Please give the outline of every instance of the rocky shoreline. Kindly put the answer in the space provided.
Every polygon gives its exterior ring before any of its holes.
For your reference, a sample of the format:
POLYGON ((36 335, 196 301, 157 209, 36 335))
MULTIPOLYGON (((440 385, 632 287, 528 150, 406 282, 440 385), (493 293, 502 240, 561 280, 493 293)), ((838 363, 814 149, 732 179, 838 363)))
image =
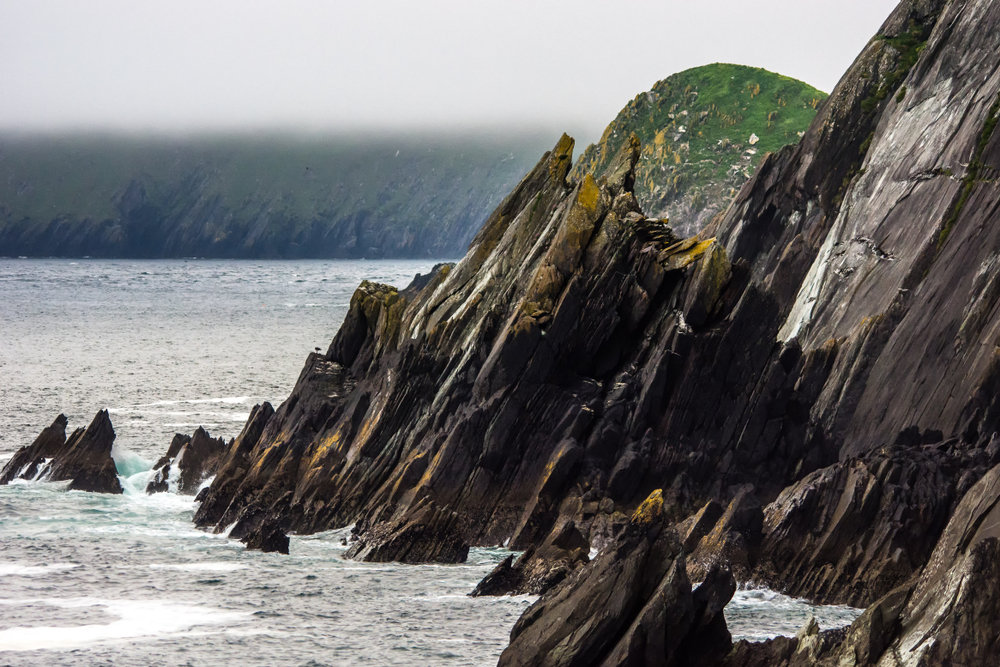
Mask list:
MULTIPOLYGON (((345 321, 325 354, 311 354, 289 398, 280 407, 256 406, 240 435, 217 454, 214 482, 201 494, 195 524, 269 550, 288 550, 287 536, 356 525, 350 557, 375 561, 461 562, 471 546, 508 546, 525 554, 502 564, 481 583, 475 594, 541 593, 515 626, 500 665, 988 665, 1000 635, 998 499, 1000 495, 1000 347, 998 191, 1000 90, 1000 8, 984 0, 903 0, 823 105, 801 143, 767 157, 727 211, 696 237, 677 240, 662 221, 645 217, 633 193, 639 140, 628 140, 604 172, 569 181, 573 140, 564 136, 491 215, 459 264, 440 266, 405 289, 365 282, 355 292, 345 321), (796 637, 732 645, 722 612, 738 584, 757 583, 817 601, 869 607, 849 629, 823 633, 809 625, 796 637)), ((3 472, 49 458, 61 420, 3 472)))

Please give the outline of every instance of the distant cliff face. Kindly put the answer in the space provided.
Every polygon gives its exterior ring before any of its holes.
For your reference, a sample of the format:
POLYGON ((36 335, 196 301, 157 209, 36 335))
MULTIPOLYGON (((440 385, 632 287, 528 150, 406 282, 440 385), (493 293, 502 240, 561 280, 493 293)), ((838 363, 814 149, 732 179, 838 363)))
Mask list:
POLYGON ((815 116, 817 107, 828 95, 798 80, 757 68, 727 64, 712 64, 671 75, 631 101, 607 128, 598 144, 587 147, 572 172, 577 179, 589 172, 600 172, 634 131, 642 143, 642 154, 636 169, 635 194, 647 215, 667 219, 680 236, 692 236, 724 209, 752 174, 763 155, 799 141, 815 116))
POLYGON ((361 141, 344 138, 249 137, 160 140, 119 137, 0 137, 0 256, 27 256, 292 258, 460 257, 490 211, 530 168, 551 140, 525 136, 501 138, 420 138, 361 141))

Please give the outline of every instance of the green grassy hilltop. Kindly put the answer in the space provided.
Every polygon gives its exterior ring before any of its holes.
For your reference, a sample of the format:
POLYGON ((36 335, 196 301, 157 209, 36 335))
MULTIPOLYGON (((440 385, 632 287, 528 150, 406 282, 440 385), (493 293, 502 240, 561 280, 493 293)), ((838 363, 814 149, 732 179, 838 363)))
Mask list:
POLYGON ((712 64, 675 74, 657 83, 652 89, 633 98, 606 129, 599 143, 589 146, 574 166, 574 176, 602 170, 632 131, 642 141, 642 155, 637 170, 635 192, 646 213, 652 216, 669 218, 677 231, 685 236, 695 233, 730 201, 740 186, 749 178, 762 155, 798 141, 811 122, 826 94, 800 81, 758 68, 726 64, 712 64))
MULTIPOLYGON (((555 136, 513 134, 506 136, 403 137, 259 136, 144 138, 122 136, 0 137, 0 256, 295 258, 460 257, 487 216, 555 142, 555 136)), ((632 100, 605 131, 599 143, 588 147, 574 166, 574 177, 602 169, 632 131, 643 143, 635 190, 648 215, 668 218, 682 236, 694 233, 727 204, 750 175, 762 155, 798 140, 826 95, 801 82, 753 67, 715 64, 672 75, 632 100)))
POLYGON ((207 257, 299 258, 460 257, 484 220, 557 138, 532 134, 497 137, 473 136, 376 138, 265 136, 195 137, 179 139, 114 136, 0 137, 0 256, 207 257))

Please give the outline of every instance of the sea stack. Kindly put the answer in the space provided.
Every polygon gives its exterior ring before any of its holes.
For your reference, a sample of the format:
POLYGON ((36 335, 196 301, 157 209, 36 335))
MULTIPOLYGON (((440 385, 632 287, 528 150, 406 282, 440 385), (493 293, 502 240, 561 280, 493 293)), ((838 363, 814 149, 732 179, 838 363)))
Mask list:
POLYGON ((65 415, 59 415, 52 425, 43 430, 31 445, 20 448, 0 473, 0 484, 6 484, 15 479, 58 481, 70 481, 68 489, 94 492, 119 494, 123 492, 111 454, 115 434, 107 410, 100 410, 86 429, 79 428, 66 440, 65 431, 68 421, 65 415))

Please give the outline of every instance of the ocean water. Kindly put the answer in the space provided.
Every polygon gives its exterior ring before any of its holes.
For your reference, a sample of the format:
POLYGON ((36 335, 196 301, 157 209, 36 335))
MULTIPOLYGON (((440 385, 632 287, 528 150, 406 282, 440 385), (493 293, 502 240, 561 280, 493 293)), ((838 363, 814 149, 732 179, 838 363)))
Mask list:
MULTIPOLYGON (((109 408, 117 435, 114 455, 126 492, 122 497, 66 491, 64 483, 34 482, 0 486, 0 665, 494 665, 512 626, 532 597, 469 598, 466 593, 508 553, 497 549, 473 549, 467 564, 443 566, 356 563, 342 559, 344 530, 291 538, 290 556, 246 551, 240 543, 196 530, 190 522, 196 505, 191 497, 143 493, 151 462, 164 453, 173 434, 203 426, 215 436, 235 437, 253 405, 267 399, 276 406, 291 390, 307 353, 316 347, 325 350, 346 313, 353 290, 363 278, 404 287, 416 273, 427 273, 433 263, 414 261, 208 261, 0 260, 0 465, 63 411, 73 427, 86 426, 98 409, 109 408)), ((739 591, 726 612, 733 636, 755 639, 794 633, 814 614, 824 629, 850 623, 858 610, 815 606, 764 590, 739 591)))

